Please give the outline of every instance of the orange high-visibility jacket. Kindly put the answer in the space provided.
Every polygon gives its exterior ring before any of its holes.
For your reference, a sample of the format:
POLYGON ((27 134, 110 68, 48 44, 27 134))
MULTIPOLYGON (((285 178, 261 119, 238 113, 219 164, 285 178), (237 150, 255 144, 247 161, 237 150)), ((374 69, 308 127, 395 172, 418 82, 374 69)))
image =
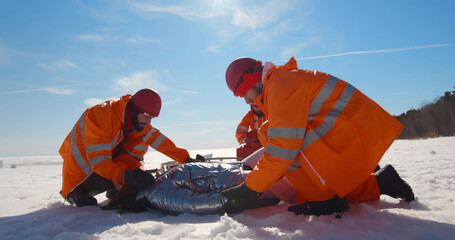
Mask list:
POLYGON ((132 95, 126 95, 117 101, 108 101, 87 109, 82 115, 64 141, 59 151, 63 159, 62 182, 62 189, 61 194, 66 198, 69 193, 88 176, 93 172, 105 178, 112 180, 114 184, 119 187, 123 186, 122 176, 127 167, 124 163, 113 161, 113 156, 122 153, 127 153, 139 161, 143 160, 143 157, 150 146, 174 160, 183 163, 190 156, 186 149, 177 148, 173 142, 165 136, 157 129, 150 125, 146 127, 140 132, 133 132, 125 136, 123 130, 125 108, 132 95))
POLYGON ((345 196, 369 177, 385 152, 400 133, 403 127, 401 123, 385 111, 376 103, 361 92, 346 82, 335 77, 321 72, 298 69, 295 59, 291 58, 289 62, 282 66, 274 67, 267 72, 262 80, 262 93, 254 100, 268 118, 268 124, 264 124, 268 131, 260 129, 259 133, 267 132, 266 143, 266 151, 254 169, 246 179, 246 186, 258 192, 264 192, 283 175, 287 176, 291 182, 296 176, 290 172, 297 168, 302 167, 304 171, 322 192, 329 187, 341 197, 345 196))
POLYGON ((267 119, 265 116, 261 117, 256 116, 251 109, 248 112, 243 118, 239 124, 236 131, 236 139, 237 139, 239 143, 241 143, 243 139, 247 137, 247 133, 252 130, 258 130, 259 128, 267 119))

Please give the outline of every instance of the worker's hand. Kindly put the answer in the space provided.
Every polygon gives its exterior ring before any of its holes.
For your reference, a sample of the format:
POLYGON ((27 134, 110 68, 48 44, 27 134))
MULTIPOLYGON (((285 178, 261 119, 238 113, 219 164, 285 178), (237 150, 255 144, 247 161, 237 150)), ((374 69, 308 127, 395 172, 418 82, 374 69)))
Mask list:
POLYGON ((346 197, 340 199, 337 194, 334 197, 328 200, 324 201, 308 201, 304 203, 298 205, 294 205, 288 208, 288 211, 293 212, 297 215, 313 215, 317 216, 324 215, 329 215, 334 213, 341 214, 349 209, 349 205, 346 197))
POLYGON ((243 138, 240 144, 240 145, 245 144, 250 141, 249 140, 248 138, 243 138))
POLYGON ((197 154, 195 159, 194 159, 190 157, 188 157, 185 161, 185 163, 200 162, 206 162, 206 159, 201 155, 197 154))
POLYGON ((139 192, 145 189, 153 184, 155 180, 153 176, 150 172, 143 171, 139 169, 134 169, 132 170, 126 170, 123 175, 124 185, 111 200, 107 206, 101 207, 104 210, 117 210, 119 213, 127 211, 139 212, 146 210, 146 204, 143 202, 136 201, 136 197, 139 192))
POLYGON ((155 179, 151 173, 135 168, 137 169, 130 170, 126 170, 123 175, 122 178, 125 185, 138 190, 138 191, 142 190, 146 188, 154 183, 155 179))
POLYGON ((128 212, 141 212, 147 210, 148 205, 146 200, 145 202, 144 199, 136 200, 137 195, 139 191, 134 187, 130 185, 126 185, 121 188, 106 206, 101 207, 102 210, 115 210, 119 213, 128 212))
POLYGON ((221 195, 225 198, 223 202, 223 208, 227 214, 240 212, 246 209, 252 209, 257 208, 264 207, 277 204, 281 200, 277 199, 268 198, 264 199, 258 199, 261 194, 254 191, 247 187, 245 183, 230 188, 225 190, 221 191, 221 195))

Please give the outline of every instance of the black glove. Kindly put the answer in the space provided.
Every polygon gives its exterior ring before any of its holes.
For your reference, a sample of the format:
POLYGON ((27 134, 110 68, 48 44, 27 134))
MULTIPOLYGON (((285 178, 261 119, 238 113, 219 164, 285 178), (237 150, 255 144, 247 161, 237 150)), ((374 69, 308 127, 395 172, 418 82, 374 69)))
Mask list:
POLYGON ((153 176, 150 172, 145 171, 135 168, 137 169, 130 170, 126 170, 122 176, 125 186, 128 186, 133 189, 137 189, 139 191, 144 189, 153 184, 155 180, 153 176))
POLYGON ((120 189, 117 193, 106 206, 101 207, 102 210, 115 210, 119 213, 122 213, 126 211, 131 212, 139 212, 144 211, 147 209, 147 205, 142 202, 140 202, 136 201, 136 197, 138 192, 136 188, 129 185, 126 185, 120 189))
POLYGON ((297 205, 292 206, 288 208, 288 211, 294 212, 297 215, 313 215, 317 216, 324 215, 329 215, 335 213, 339 214, 344 212, 349 209, 349 205, 346 197, 340 199, 337 194, 334 197, 328 200, 324 201, 308 201, 304 203, 297 205))
POLYGON ((224 202, 223 207, 226 213, 230 214, 240 212, 246 209, 251 209, 269 206, 278 204, 280 200, 278 199, 267 198, 265 199, 258 199, 262 193, 258 193, 248 188, 245 183, 241 184, 222 191, 221 192, 222 195, 228 199, 224 202))
POLYGON ((132 170, 128 170, 124 172, 123 179, 125 184, 124 185, 111 200, 107 206, 101 207, 104 210, 112 210, 116 209, 120 213, 125 211, 140 212, 146 210, 147 205, 146 202, 140 201, 136 201, 136 197, 139 191, 143 190, 152 185, 155 180, 153 176, 150 172, 143 171, 139 169, 134 169, 132 170))
POLYGON ((206 162, 206 159, 201 155, 197 154, 196 157, 196 159, 194 159, 190 157, 188 157, 185 161, 185 163, 200 162, 206 162))

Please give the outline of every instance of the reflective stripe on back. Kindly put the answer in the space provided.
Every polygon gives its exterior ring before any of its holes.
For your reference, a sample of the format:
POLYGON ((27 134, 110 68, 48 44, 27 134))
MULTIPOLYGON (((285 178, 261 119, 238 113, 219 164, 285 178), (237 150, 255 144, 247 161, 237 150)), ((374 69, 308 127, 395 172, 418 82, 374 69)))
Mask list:
POLYGON ((85 136, 84 132, 85 126, 85 120, 84 115, 83 113, 79 120, 79 124, 81 136, 82 141, 85 146, 85 138, 84 140, 85 136))
POLYGON ((117 132, 116 136, 112 141, 111 143, 103 143, 91 145, 86 146, 86 153, 91 153, 101 151, 112 151, 117 142, 118 139, 121 132, 121 130, 117 132))
POLYGON ((326 116, 322 125, 315 129, 308 132, 305 136, 303 145, 302 150, 309 146, 313 142, 322 137, 332 128, 338 116, 344 109, 354 93, 356 89, 351 85, 347 84, 341 95, 331 110, 326 116))
POLYGON ((322 89, 317 96, 313 101, 311 104, 308 115, 308 119, 307 122, 308 122, 312 121, 313 117, 318 114, 323 104, 328 98, 335 88, 337 84, 339 79, 331 75, 330 75, 328 79, 322 89))
MULTIPOLYGON (((77 149, 76 138, 76 128, 78 123, 80 128, 84 128, 85 127, 80 125, 82 124, 83 125, 86 123, 83 121, 78 121, 74 127, 71 133, 71 151, 73 156, 75 160, 78 164, 82 170, 86 175, 90 175, 93 172, 90 167, 82 156, 78 148, 77 149)), ((81 118, 83 119, 84 115, 83 114, 81 118)), ((84 137, 85 136, 81 136, 82 140, 84 137)))
POLYGON ((86 146, 86 153, 90 153, 100 151, 111 151, 112 149, 112 144, 110 143, 101 143, 103 144, 98 144, 86 146))
POLYGON ((90 159, 89 160, 90 165, 95 165, 100 163, 104 161, 109 159, 110 161, 112 158, 111 156, 101 155, 102 156, 98 156, 90 159))

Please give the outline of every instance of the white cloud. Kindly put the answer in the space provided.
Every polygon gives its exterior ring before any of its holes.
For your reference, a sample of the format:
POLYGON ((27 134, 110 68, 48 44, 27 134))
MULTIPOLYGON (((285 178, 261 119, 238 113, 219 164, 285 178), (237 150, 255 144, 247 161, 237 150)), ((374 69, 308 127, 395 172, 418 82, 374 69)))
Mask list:
POLYGON ((196 110, 196 111, 181 113, 185 116, 194 116, 200 113, 201 111, 200 110, 196 110))
POLYGON ((200 93, 196 91, 186 90, 181 90, 181 91, 183 94, 191 96, 199 94, 200 93))
POLYGON ((174 105, 179 103, 182 102, 182 99, 174 99, 176 100, 169 101, 165 101, 164 100, 163 105, 169 105, 167 106, 171 105, 174 105))
POLYGON ((100 42, 104 41, 106 37, 96 34, 87 34, 85 35, 79 35, 75 37, 77 39, 75 40, 85 41, 96 42, 100 42))
POLYGON ((147 38, 139 37, 135 36, 137 37, 132 37, 128 38, 128 42, 134 44, 136 44, 144 42, 160 44, 162 44, 160 40, 151 39, 147 38))
POLYGON ((211 19, 226 14, 225 9, 218 6, 215 1, 193 1, 189 4, 184 6, 172 5, 164 6, 160 6, 153 4, 132 3, 131 5, 135 10, 143 12, 156 13, 167 13, 176 15, 186 19, 192 20, 199 19, 211 19))
POLYGON ((226 125, 238 124, 238 122, 236 121, 218 120, 214 121, 205 121, 188 123, 171 125, 160 126, 160 129, 165 129, 182 127, 186 127, 202 125, 213 125, 217 126, 226 125))
POLYGON ((97 85, 104 84, 107 82, 98 82, 94 83, 80 83, 71 85, 63 86, 46 87, 42 88, 32 89, 20 90, 5 92, 0 92, 0 95, 18 94, 22 93, 35 92, 41 92, 41 91, 62 95, 69 95, 75 92, 74 91, 74 90, 67 88, 74 87, 84 86, 93 85, 97 85))
POLYGON ((52 71, 65 71, 71 69, 79 69, 79 66, 75 64, 70 61, 66 60, 63 60, 55 62, 51 65, 50 65, 43 63, 39 64, 46 69, 52 71))
POLYGON ((294 5, 293 1, 274 1, 272 0, 256 6, 242 6, 235 9, 231 23, 236 26, 243 28, 248 28, 252 29, 268 27, 271 23, 275 22, 279 19, 280 15, 292 9, 294 5))
POLYGON ((216 128, 214 129, 206 129, 202 130, 202 133, 205 134, 214 132, 222 130, 224 130, 224 128, 216 128))
POLYGON ((216 44, 218 45, 213 45, 206 48, 205 51, 214 53, 218 53, 221 46, 220 44, 216 44))
POLYGON ((63 70, 71 68, 74 69, 80 69, 78 68, 80 67, 75 64, 67 60, 61 60, 63 61, 59 61, 55 63, 55 65, 58 69, 62 69, 63 70))
POLYGON ((105 101, 106 100, 104 100, 97 98, 88 98, 90 99, 86 99, 83 103, 91 107, 92 106, 94 106, 101 103, 105 101))
POLYGON ((300 43, 294 46, 289 47, 285 47, 279 54, 279 57, 282 58, 286 59, 292 56, 296 56, 300 54, 300 53, 304 48, 315 44, 318 43, 319 39, 316 37, 312 37, 314 38, 311 38, 306 41, 300 43))
POLYGON ((113 23, 126 22, 127 20, 123 18, 121 12, 128 8, 129 7, 125 5, 127 1, 105 1, 103 5, 96 4, 99 9, 91 5, 92 1, 87 1, 86 0, 87 4, 82 3, 82 1, 78 0, 75 2, 77 3, 84 9, 93 16, 97 18, 110 23, 111 24, 113 23))
POLYGON ((159 92, 167 90, 167 86, 159 81, 158 74, 156 70, 151 70, 147 71, 138 72, 134 73, 129 76, 120 78, 115 81, 115 90, 127 91, 133 93, 143 88, 150 88, 154 89, 159 92))
POLYGON ((74 91, 73 89, 69 89, 61 87, 50 87, 46 88, 43 88, 43 90, 54 94, 61 95, 70 95, 75 92, 74 91))
MULTIPOLYGON (((161 13, 166 13, 175 15, 190 20, 202 20, 216 29, 216 33, 219 39, 219 43, 211 44, 205 48, 205 52, 219 53, 222 46, 247 31, 245 38, 247 43, 251 45, 254 43, 268 41, 272 37, 290 30, 286 13, 296 8, 296 6, 302 4, 309 5, 306 0, 304 3, 294 0, 284 0, 278 1, 272 0, 254 3, 243 1, 200 0, 200 1, 191 1, 191 4, 181 5, 159 5, 153 4, 131 3, 132 9, 139 12, 152 14, 161 13)), ((299 19, 299 25, 301 26, 305 19, 303 17, 299 19)), ((302 14, 307 15, 304 10, 302 14)), ((295 17, 295 13, 291 16, 295 17)))
POLYGON ((115 101, 120 99, 117 97, 113 97, 111 98, 106 99, 94 98, 90 98, 86 99, 83 103, 89 106, 90 107, 91 107, 104 102, 108 100, 113 100, 115 101))
POLYGON ((296 58, 296 60, 306 60, 313 59, 326 58, 342 56, 349 55, 370 54, 379 53, 386 53, 395 52, 408 51, 421 49, 430 48, 448 47, 452 47, 455 46, 455 44, 436 44, 434 45, 427 45, 414 47, 402 48, 389 49, 373 50, 361 51, 349 52, 319 56, 309 57, 300 58, 296 58))
POLYGON ((9 57, 10 51, 7 47, 4 47, 0 42, 0 64, 5 64, 5 65, 10 63, 9 57))

